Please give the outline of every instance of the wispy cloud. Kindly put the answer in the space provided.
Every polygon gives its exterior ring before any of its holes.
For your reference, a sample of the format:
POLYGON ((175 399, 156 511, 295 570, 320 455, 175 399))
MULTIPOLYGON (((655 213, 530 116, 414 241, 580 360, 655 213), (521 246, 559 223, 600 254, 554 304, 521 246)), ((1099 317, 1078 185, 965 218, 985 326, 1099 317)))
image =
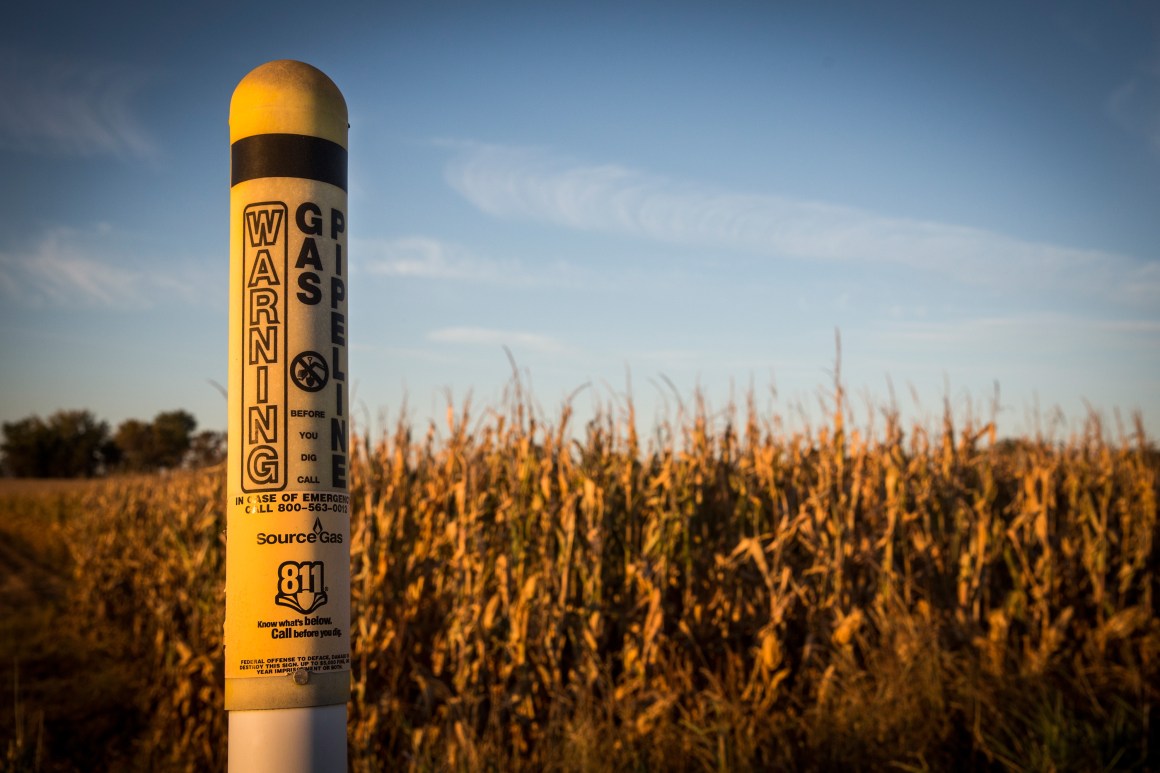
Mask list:
POLYGON ((1143 303, 1160 303, 1160 286, 1154 281, 1142 291, 1138 274, 1155 273, 1156 266, 1107 252, 1025 241, 983 229, 882 215, 860 209, 775 195, 740 193, 680 181, 616 165, 585 165, 532 149, 462 143, 444 172, 450 185, 481 210, 497 217, 542 221, 576 229, 621 233, 663 242, 764 255, 774 258, 868 265, 898 265, 937 273, 966 284, 1022 292, 1050 287, 1086 294, 1099 293, 1113 300, 1136 298, 1143 303))
POLYGON ((149 80, 148 74, 141 70, 125 66, 59 59, 5 47, 0 50, 0 116, 0 147, 26 152, 57 154, 102 155, 147 158, 156 154, 155 143, 141 126, 133 109, 133 101, 149 80))
POLYGON ((402 277, 492 282, 509 281, 522 273, 515 262, 502 263, 481 258, 462 246, 425 236, 408 236, 395 239, 357 241, 355 245, 362 265, 371 273, 402 277))
POLYGON ((565 286, 573 288, 592 285, 595 279, 578 267, 559 259, 537 256, 529 260, 499 259, 484 256, 464 245, 424 235, 412 235, 391 239, 354 239, 352 248, 359 257, 358 264, 371 274, 403 278, 455 281, 513 286, 565 286))
POLYGON ((1122 348, 1144 351, 1153 350, 1160 342, 1160 320, 1141 318, 1092 319, 1069 313, 1026 313, 939 320, 895 321, 879 328, 881 339, 939 346, 973 346, 986 347, 987 351, 1009 350, 1022 356, 1045 348, 1092 351, 1122 348))
POLYGON ((1160 57, 1145 66, 1135 75, 1124 82, 1112 92, 1108 99, 1107 106, 1108 114, 1114 122, 1129 133, 1143 138, 1150 146, 1154 152, 1160 154, 1160 57))
POLYGON ((562 353, 567 349, 562 343, 551 337, 538 333, 523 331, 501 330, 477 327, 450 327, 431 331, 427 335, 427 340, 438 343, 496 347, 501 346, 517 347, 541 352, 554 353, 562 353))
POLYGON ((196 266, 173 263, 171 259, 129 260, 124 257, 126 237, 105 224, 86 229, 59 227, 46 232, 26 247, 10 247, 0 251, 0 296, 9 307, 76 307, 122 309, 141 309, 172 302, 195 304, 209 295, 205 273, 196 266))

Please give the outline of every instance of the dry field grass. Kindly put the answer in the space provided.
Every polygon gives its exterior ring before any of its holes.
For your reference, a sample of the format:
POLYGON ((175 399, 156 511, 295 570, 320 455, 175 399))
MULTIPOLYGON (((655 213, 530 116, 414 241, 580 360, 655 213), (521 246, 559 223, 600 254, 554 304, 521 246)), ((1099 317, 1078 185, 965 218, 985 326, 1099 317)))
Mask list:
MULTIPOLYGON (((905 427, 887 411, 878 430, 847 428, 840 392, 832 420, 825 427, 791 434, 749 405, 712 414, 703 406, 641 439, 627 404, 574 431, 568 409, 547 422, 521 400, 477 418, 451 410, 443 432, 400 426, 379 438, 357 438, 352 461, 353 694, 349 731, 352 770, 1160 770, 1156 708, 1160 695, 1160 626, 1156 613, 1159 457, 1141 431, 1113 442, 1093 416, 1084 432, 1058 443, 1041 437, 996 443, 993 425, 905 427)), ((0 674, 7 697, 0 708, 0 770, 209 770, 225 768, 221 646, 224 563, 224 473, 219 469, 177 476, 43 486, 0 485, 3 601, 0 605, 0 674)))

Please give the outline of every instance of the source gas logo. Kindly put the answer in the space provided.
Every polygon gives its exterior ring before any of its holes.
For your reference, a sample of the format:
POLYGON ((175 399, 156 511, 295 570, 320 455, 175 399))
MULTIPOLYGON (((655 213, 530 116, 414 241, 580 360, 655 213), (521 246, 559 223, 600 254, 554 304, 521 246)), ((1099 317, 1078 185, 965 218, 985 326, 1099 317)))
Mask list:
POLYGON ((339 532, 330 532, 323 529, 320 518, 317 518, 311 532, 258 533, 256 539, 256 545, 322 544, 343 544, 343 534, 339 532))

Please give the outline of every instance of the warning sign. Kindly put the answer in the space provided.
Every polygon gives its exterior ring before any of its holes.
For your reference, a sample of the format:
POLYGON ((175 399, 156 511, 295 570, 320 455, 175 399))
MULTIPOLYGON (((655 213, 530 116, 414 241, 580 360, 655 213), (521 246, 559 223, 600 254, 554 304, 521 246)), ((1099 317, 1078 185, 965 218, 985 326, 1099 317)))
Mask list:
MULTIPOLYGON (((336 673, 349 669, 350 634, 349 495, 348 479, 349 417, 347 374, 347 288, 345 191, 309 180, 259 177, 234 186, 236 204, 233 253, 231 347, 230 455, 227 572, 229 586, 248 590, 228 597, 226 628, 227 694, 251 694, 249 682, 306 669, 316 674, 298 691, 329 690, 316 700, 334 703, 349 685, 336 673)), ((265 697, 243 705, 267 706, 265 697)))
POLYGON ((286 312, 284 283, 288 273, 287 207, 283 202, 264 202, 246 207, 244 212, 243 271, 245 282, 242 298, 242 319, 246 321, 241 348, 245 355, 245 365, 242 374, 244 444, 242 458, 244 463, 243 486, 244 491, 278 490, 285 487, 286 479, 286 413, 287 394, 285 374, 286 312))
POLYGON ((230 712, 344 704, 350 698, 350 502, 348 478, 349 396, 347 380, 347 166, 348 114, 344 98, 331 80, 318 70, 301 62, 280 60, 257 67, 240 82, 230 102, 230 284, 225 652, 225 706, 230 712))
MULTIPOLYGON (((241 319, 245 322, 237 346, 243 357, 240 406, 243 447, 237 463, 242 464, 242 489, 247 492, 280 491, 295 483, 321 483, 338 489, 346 486, 348 435, 346 366, 346 320, 345 213, 317 201, 302 201, 291 210, 286 201, 266 201, 246 206, 243 214, 241 319), (320 460, 327 473, 318 474, 320 460)), ((256 187, 262 180, 245 183, 256 187)))

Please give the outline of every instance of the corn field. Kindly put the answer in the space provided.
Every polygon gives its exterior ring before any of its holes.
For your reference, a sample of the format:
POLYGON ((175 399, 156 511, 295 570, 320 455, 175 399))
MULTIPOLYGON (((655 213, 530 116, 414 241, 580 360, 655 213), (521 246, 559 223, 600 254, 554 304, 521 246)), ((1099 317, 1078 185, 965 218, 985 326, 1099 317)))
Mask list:
MULTIPOLYGON (((379 437, 356 437, 352 454, 352 699, 348 721, 351 770, 1160 770, 1160 625, 1156 613, 1159 456, 1140 427, 1112 441, 1095 415, 1070 439, 997 440, 994 423, 904 427, 895 411, 880 411, 884 427, 852 429, 840 393, 827 425, 790 433, 749 403, 714 413, 703 402, 640 438, 630 402, 575 428, 567 405, 549 422, 520 397, 499 412, 449 408, 446 426, 415 429, 405 420, 379 437)), ((10 493, 0 499, 0 531, 10 572, 0 613, 6 695, 0 718, 5 770, 222 770, 226 748, 222 655, 225 474, 219 469, 10 493)))

